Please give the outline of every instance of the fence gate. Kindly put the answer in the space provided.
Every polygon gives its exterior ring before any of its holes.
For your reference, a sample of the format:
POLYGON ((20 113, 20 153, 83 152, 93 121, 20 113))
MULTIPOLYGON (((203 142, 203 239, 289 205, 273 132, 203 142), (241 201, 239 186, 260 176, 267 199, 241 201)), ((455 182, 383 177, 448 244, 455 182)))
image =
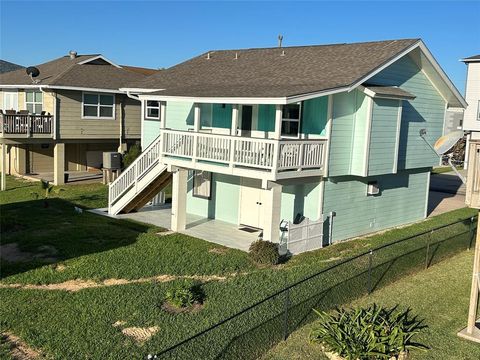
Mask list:
POLYGON ((305 217, 300 223, 296 224, 292 222, 288 221, 286 228, 283 229, 282 234, 282 238, 283 248, 292 254, 296 254, 321 248, 323 247, 323 216, 321 215, 318 220, 313 221, 305 217))

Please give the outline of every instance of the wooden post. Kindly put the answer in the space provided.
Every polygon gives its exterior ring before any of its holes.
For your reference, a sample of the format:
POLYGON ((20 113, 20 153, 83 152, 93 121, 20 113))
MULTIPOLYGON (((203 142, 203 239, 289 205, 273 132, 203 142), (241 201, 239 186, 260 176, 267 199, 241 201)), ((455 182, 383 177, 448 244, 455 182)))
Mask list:
POLYGON ((188 171, 184 169, 179 169, 173 172, 172 193, 171 225, 171 229, 174 231, 180 231, 185 230, 186 226, 186 213, 187 191, 187 179, 188 171))
POLYGON ((54 185, 58 186, 59 185, 63 185, 65 182, 65 144, 63 143, 56 143, 54 146, 54 185))
POLYGON ((2 159, 1 164, 1 191, 5 191, 6 189, 6 160, 7 146, 4 142, 4 144, 2 144, 2 147, 1 152, 2 150, 1 159, 2 159))

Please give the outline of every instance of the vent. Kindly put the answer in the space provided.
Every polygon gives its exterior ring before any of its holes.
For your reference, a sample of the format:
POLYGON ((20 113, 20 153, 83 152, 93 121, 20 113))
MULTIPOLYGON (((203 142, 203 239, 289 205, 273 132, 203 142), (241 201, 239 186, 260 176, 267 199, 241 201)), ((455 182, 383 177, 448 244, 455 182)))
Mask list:
POLYGON ((75 59, 77 56, 78 55, 76 51, 71 50, 70 52, 69 50, 69 55, 70 59, 75 59))
POLYGON ((380 191, 379 186, 377 181, 371 181, 373 182, 368 182, 367 187, 367 195, 372 196, 381 194, 380 193, 380 191))

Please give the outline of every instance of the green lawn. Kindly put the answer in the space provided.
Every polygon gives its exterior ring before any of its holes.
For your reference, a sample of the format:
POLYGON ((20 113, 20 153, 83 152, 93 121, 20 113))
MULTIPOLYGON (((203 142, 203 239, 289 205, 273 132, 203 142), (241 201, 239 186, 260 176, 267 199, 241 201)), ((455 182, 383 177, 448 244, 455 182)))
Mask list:
MULTIPOLYGON (((73 207, 92 208, 106 206, 106 187, 102 185, 67 185, 55 188, 52 192, 46 208, 43 199, 36 199, 35 193, 40 193, 39 184, 8 177, 8 191, 0 193, 2 228, 1 245, 16 243, 21 251, 37 255, 46 246, 56 251, 48 257, 24 262, 1 261, 0 301, 0 329, 10 331, 32 346, 41 350, 53 358, 111 358, 116 359, 141 358, 147 354, 157 352, 190 336, 281 289, 286 285, 315 273, 346 258, 391 241, 431 229, 445 223, 467 218, 476 212, 468 209, 462 209, 410 226, 334 245, 327 248, 294 257, 284 264, 274 267, 258 267, 251 262, 246 253, 179 234, 157 235, 163 229, 129 221, 121 221, 84 212, 79 215, 73 207), (162 275, 179 276, 224 276, 226 280, 204 279, 203 288, 207 299, 202 310, 196 313, 171 314, 160 309, 166 291, 177 279, 169 282, 153 281, 87 289, 75 292, 11 288, 5 288, 9 284, 55 284, 77 279, 99 282, 114 279, 134 280, 162 275), (139 344, 122 334, 121 329, 112 325, 118 321, 125 321, 124 327, 140 327, 159 326, 159 331, 149 341, 139 344)), ((374 275, 383 270, 389 256, 395 256, 395 252, 411 252, 403 261, 395 261, 390 279, 412 270, 412 261, 426 258, 421 252, 410 251, 411 244, 403 244, 376 254, 374 275)), ((275 304, 241 318, 232 331, 246 331, 253 320, 262 321, 283 306, 283 299, 279 299, 275 304)), ((208 339, 192 345, 212 350, 211 344, 221 345, 226 333, 222 327, 208 339)), ((435 233, 435 241, 441 241, 466 229, 469 225, 459 224, 435 233)), ((451 252, 451 242, 444 242, 449 245, 435 247, 435 259, 451 252)), ((313 288, 305 288, 292 295, 292 302, 311 293, 313 288)), ((329 279, 318 278, 318 283, 308 283, 318 288, 329 279)), ((462 250, 467 245, 462 238, 462 250)), ((304 305, 300 311, 310 311, 304 305)), ((5 353, 1 344, 0 355, 5 353)))
MULTIPOLYGON (((389 306, 399 305, 404 308, 411 308, 413 312, 424 318, 428 328, 415 339, 431 348, 427 352, 415 351, 411 354, 413 359, 480 359, 480 346, 474 343, 463 340, 456 336, 457 332, 466 326, 471 282, 471 271, 473 263, 473 251, 465 251, 426 270, 404 278, 373 293, 350 303, 348 307, 366 306, 373 303, 389 306)), ((319 345, 308 343, 308 335, 316 323, 311 323, 293 333, 286 341, 279 344, 264 356, 264 360, 328 359, 323 355, 319 345)))

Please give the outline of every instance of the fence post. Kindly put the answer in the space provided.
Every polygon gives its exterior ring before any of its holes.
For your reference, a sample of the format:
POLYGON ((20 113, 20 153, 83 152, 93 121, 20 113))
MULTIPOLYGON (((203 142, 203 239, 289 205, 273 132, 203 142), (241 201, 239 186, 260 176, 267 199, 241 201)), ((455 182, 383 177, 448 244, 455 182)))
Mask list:
POLYGON ((370 250, 369 253, 369 260, 368 277, 368 294, 371 294, 372 292, 372 266, 373 250, 370 250))
POLYGON ((427 269, 429 265, 429 255, 431 235, 433 234, 434 230, 430 230, 432 231, 428 234, 427 239, 426 257, 425 260, 425 269, 427 269))
POLYGON ((470 235, 468 249, 466 250, 470 250, 471 248, 472 243, 474 236, 474 217, 471 217, 470 220, 470 224, 469 233, 470 235))
POLYGON ((288 329, 288 312, 290 299, 289 298, 289 293, 290 289, 288 287, 285 292, 284 312, 284 340, 286 340, 287 339, 289 334, 288 329))

